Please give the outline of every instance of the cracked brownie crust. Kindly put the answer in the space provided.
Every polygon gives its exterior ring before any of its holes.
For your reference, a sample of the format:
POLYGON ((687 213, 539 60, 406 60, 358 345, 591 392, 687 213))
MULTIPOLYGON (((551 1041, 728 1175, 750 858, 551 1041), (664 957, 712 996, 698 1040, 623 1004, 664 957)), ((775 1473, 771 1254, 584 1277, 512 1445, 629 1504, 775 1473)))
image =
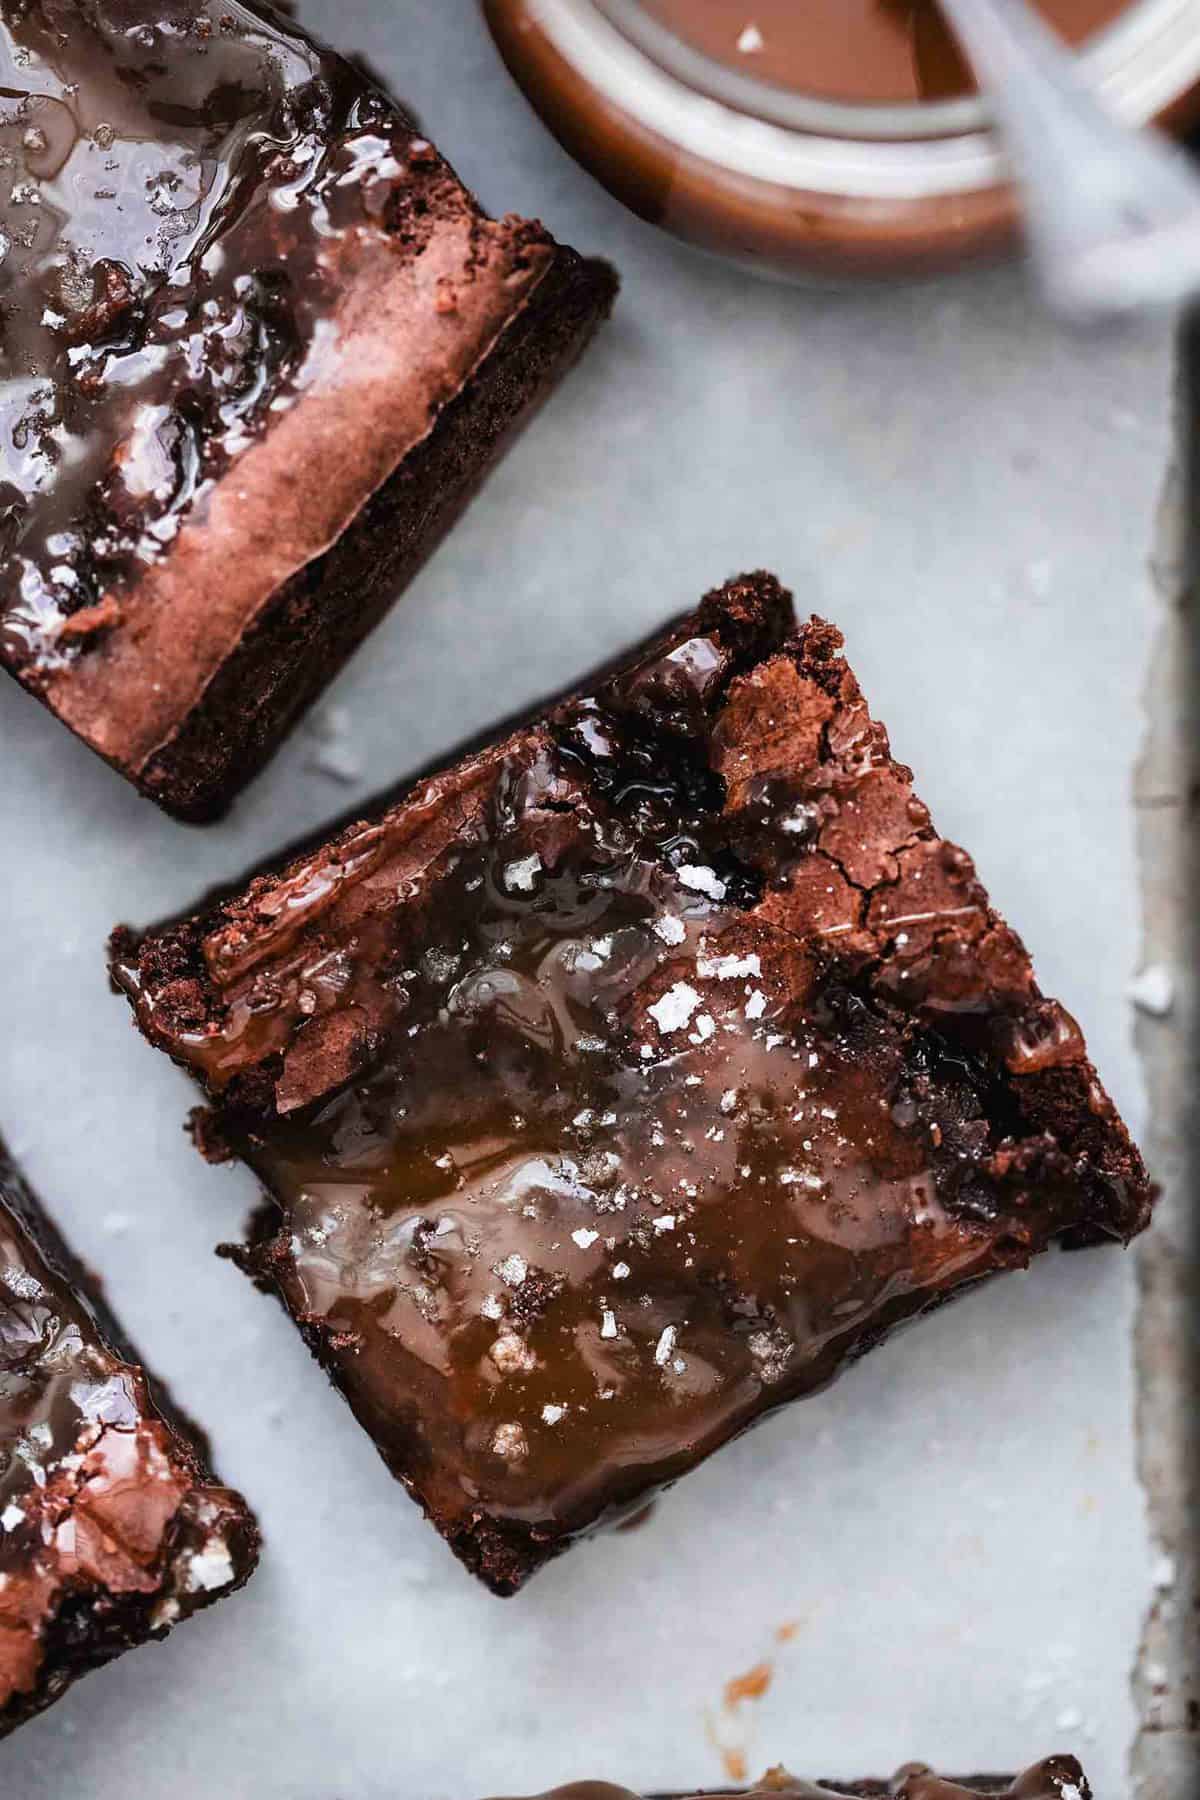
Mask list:
MULTIPOLYGON (((777 1800, 882 1800, 1092 1800, 1092 1790, 1075 1757, 1057 1755, 1035 1765, 1016 1777, 998 1776, 948 1777, 938 1775, 925 1765, 911 1764, 900 1770, 891 1781, 870 1780, 858 1782, 823 1781, 815 1783, 797 1779, 781 1768, 770 1772, 750 1790, 705 1790, 704 1794, 647 1796, 647 1800, 740 1800, 758 1796, 775 1796, 777 1800)), ((604 1783, 583 1782, 552 1790, 531 1800, 641 1800, 629 1790, 604 1783)))
POLYGON ((1126 1240, 1146 1224, 1152 1200, 1144 1169, 1065 1009, 1039 992, 1023 944, 991 908, 967 854, 939 837, 824 621, 796 625, 790 598, 770 575, 732 582, 614 674, 417 788, 403 801, 200 915, 143 937, 117 935, 112 968, 145 1034, 203 1081, 215 1111, 204 1134, 251 1162, 271 1194, 238 1260, 284 1302, 386 1459, 468 1566, 504 1594, 584 1531, 626 1514, 769 1410, 818 1388, 892 1329, 986 1275, 1023 1265, 1053 1241, 1126 1240))
POLYGON ((207 1465, 207 1446, 187 1421, 159 1401, 118 1327, 11 1164, 0 1143, 0 1737, 53 1702, 81 1675, 167 1629, 247 1580, 258 1558, 258 1527, 240 1495, 217 1484, 207 1465))
POLYGON ((0 241, 6 285, 0 305, 0 352, 11 375, 0 401, 0 662, 89 745, 170 812, 197 820, 219 812, 384 611, 473 493, 508 437, 584 346, 615 294, 613 272, 558 245, 536 222, 489 219, 410 118, 358 71, 255 0, 195 0, 182 10, 158 0, 16 0, 0 21, 0 241))

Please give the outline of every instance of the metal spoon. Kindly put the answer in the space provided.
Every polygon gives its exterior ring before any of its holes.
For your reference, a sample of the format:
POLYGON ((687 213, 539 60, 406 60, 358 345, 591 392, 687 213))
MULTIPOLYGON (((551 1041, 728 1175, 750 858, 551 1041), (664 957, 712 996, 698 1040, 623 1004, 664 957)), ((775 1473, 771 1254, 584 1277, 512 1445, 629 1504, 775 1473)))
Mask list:
POLYGON ((1036 272, 1051 306, 1073 321, 1096 321, 1171 306, 1200 291, 1200 176, 1183 152, 1156 130, 1131 130, 1116 119, 1087 84, 1077 59, 1023 0, 938 0, 989 98, 1023 189, 1028 240, 1036 272))

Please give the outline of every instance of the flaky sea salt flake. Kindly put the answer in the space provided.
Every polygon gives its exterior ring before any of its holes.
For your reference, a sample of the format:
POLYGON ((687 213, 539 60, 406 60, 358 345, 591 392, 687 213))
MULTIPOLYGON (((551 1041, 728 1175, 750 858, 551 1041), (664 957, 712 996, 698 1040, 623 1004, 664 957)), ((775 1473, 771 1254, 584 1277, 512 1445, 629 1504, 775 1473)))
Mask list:
POLYGON ((192 1592, 214 1592, 229 1585, 233 1581, 236 1572, 228 1546, 221 1537, 212 1537, 203 1550, 192 1555, 187 1562, 185 1580, 186 1588, 192 1592))
POLYGON ((671 946, 676 946, 682 943, 686 936, 686 929, 682 921, 673 915, 663 915, 653 922, 652 928, 657 936, 665 943, 671 946))
POLYGON ((676 874, 681 884, 688 889, 703 894, 716 901, 724 899, 727 891, 726 883, 720 879, 709 866, 685 864, 677 867, 676 874))
POLYGON ((761 962, 758 954, 750 954, 743 957, 732 956, 704 957, 697 959, 697 971, 703 977, 724 980, 753 977, 761 977, 761 962))
POLYGON ((538 875, 542 869, 541 859, 535 853, 527 857, 512 862, 506 865, 503 872, 504 886, 510 890, 532 892, 538 875))
POLYGON ((521 1424, 509 1422, 498 1425, 493 1434, 491 1442, 492 1453, 503 1460, 512 1460, 528 1455, 528 1445, 521 1424))
POLYGON ((648 1009, 651 1016, 665 1035, 681 1029, 687 1025, 700 1001, 700 994, 686 982, 678 982, 662 996, 660 1000, 648 1009))

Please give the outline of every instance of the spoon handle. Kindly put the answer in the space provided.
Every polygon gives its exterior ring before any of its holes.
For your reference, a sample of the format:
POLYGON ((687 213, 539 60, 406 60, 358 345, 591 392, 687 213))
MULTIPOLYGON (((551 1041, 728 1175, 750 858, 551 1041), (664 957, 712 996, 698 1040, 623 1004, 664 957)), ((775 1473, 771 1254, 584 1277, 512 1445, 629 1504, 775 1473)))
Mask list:
POLYGON ((1099 320, 1172 305, 1200 290, 1200 177, 1183 152, 1156 131, 1129 129, 1110 113, 1086 81, 1077 60, 1023 0, 938 0, 986 91, 1024 191, 1028 239, 1036 270, 1052 306, 1072 320, 1099 320))

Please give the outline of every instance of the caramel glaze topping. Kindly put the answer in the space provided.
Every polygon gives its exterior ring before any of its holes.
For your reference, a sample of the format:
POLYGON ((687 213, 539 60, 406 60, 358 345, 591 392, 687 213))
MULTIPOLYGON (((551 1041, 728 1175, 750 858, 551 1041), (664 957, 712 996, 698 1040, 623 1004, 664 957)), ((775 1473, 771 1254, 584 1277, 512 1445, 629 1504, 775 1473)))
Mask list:
POLYGON ((67 1664, 96 1660, 169 1625, 246 1578, 253 1564, 257 1534, 240 1497, 210 1481, 195 1454, 157 1411, 142 1370, 113 1351, 89 1306, 52 1256, 31 1234, 34 1203, 6 1161, 0 1145, 0 1735, 46 1678, 43 1665, 64 1656, 67 1664))
MULTIPOLYGON (((1079 1800, 1091 1800, 1091 1789, 1076 1758, 1058 1755, 1041 1762, 1009 1782, 1006 1777, 982 1777, 955 1779, 939 1776, 924 1765, 911 1764, 900 1770, 891 1782, 865 1782, 847 1785, 836 1782, 810 1783, 793 1777, 781 1769, 771 1771, 753 1789, 691 1796, 690 1800, 740 1800, 740 1795, 758 1796, 773 1795, 787 1800, 877 1800, 1079 1800)), ((584 1782, 552 1790, 534 1800, 640 1800, 632 1791, 604 1783, 584 1782)), ((674 1800, 689 1800, 685 1795, 674 1800)))
POLYGON ((202 921, 117 948, 115 971, 145 1030, 221 1095, 220 1130, 263 1176, 278 1208, 245 1260, 286 1299, 394 1470, 501 1591, 573 1534, 626 1512, 770 1408, 817 1388, 889 1328, 992 1269, 1017 1265, 1064 1232, 1131 1234, 1147 1216, 1145 1177, 1066 1013, 1038 993, 1023 946, 991 911, 966 855, 938 838, 841 656, 839 633, 817 619, 793 636, 790 600, 769 577, 733 584, 631 668, 420 790, 410 801, 202 921), (522 1546, 507 1562, 495 1534, 522 1546))
POLYGON ((0 655, 35 686, 121 623, 135 578, 162 560, 189 517, 200 517, 215 480, 321 375, 335 348, 339 268, 366 237, 419 250, 442 206, 461 207, 461 191, 443 161, 397 109, 338 58, 322 53, 277 14, 231 0, 174 7, 161 0, 13 0, 0 20, 0 655))

